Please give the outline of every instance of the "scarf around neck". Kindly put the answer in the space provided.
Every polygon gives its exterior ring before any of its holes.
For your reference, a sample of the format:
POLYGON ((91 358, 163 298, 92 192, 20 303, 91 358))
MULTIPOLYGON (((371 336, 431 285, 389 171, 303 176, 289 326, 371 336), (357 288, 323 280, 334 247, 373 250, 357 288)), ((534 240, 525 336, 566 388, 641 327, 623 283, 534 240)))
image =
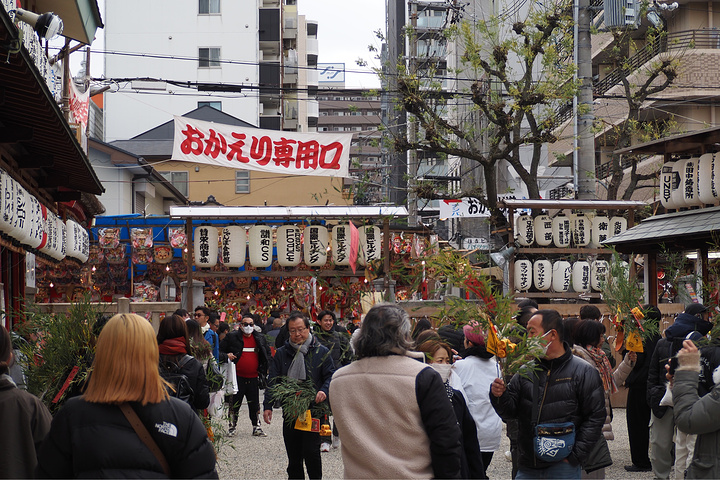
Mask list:
POLYGON ((187 348, 185 344, 185 337, 177 337, 175 338, 167 339, 162 342, 159 346, 159 353, 163 355, 172 355, 187 354, 187 348))
POLYGON ((289 345, 296 350, 295 355, 289 368, 287 377, 299 380, 306 380, 305 355, 308 353, 313 336, 309 334, 307 339, 303 344, 299 345, 289 341, 289 345))
POLYGON ((588 347, 586 350, 594 361, 602 379, 604 389, 611 394, 617 393, 618 389, 614 381, 612 373, 612 368, 607 357, 601 348, 595 347, 588 347))

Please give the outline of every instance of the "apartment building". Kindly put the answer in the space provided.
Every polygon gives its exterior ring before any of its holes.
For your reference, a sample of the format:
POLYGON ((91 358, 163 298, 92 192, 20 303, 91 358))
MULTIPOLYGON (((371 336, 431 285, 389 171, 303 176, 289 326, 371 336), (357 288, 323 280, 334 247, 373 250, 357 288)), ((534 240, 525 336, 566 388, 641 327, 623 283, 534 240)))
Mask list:
POLYGON ((344 190, 346 196, 354 195, 356 204, 374 204, 387 201, 388 178, 387 169, 382 152, 382 133, 379 128, 381 123, 381 98, 378 92, 369 90, 321 89, 317 95, 319 106, 319 117, 317 127, 318 132, 353 132, 350 172, 353 178, 344 180, 344 190))
MULTIPOLYGON (((648 68, 662 58, 676 58, 679 63, 679 74, 670 87, 650 97, 642 106, 640 112, 641 121, 660 121, 672 118, 675 124, 674 133, 689 132, 715 126, 720 122, 718 106, 720 98, 720 2, 713 1, 703 2, 680 1, 675 9, 669 8, 662 2, 652 4, 646 16, 638 15, 629 30, 632 39, 625 64, 630 82, 637 85, 646 78, 648 68), (645 33, 653 22, 667 35, 657 36, 648 43, 645 33)), ((593 87, 596 123, 602 126, 595 135, 595 162, 598 181, 598 198, 605 198, 604 186, 610 177, 609 160, 615 147, 609 139, 612 127, 626 121, 629 111, 621 83, 622 73, 617 66, 609 62, 606 52, 615 47, 610 32, 593 35, 593 87)), ((632 197, 637 200, 658 201, 658 178, 642 183, 652 188, 637 189, 632 197)), ((649 174, 659 171, 664 159, 660 155, 642 160, 638 163, 638 171, 649 174)), ((572 135, 561 133, 561 137, 570 138, 550 147, 552 151, 565 154, 572 153, 572 135)), ((572 155, 568 155, 567 160, 555 159, 553 165, 567 165, 572 155)), ((619 193, 624 193, 628 181, 627 174, 619 193)), ((572 132, 571 120, 565 124, 565 132, 572 132)), ((623 165, 627 172, 632 164, 626 160, 623 165)), ((595 21, 603 12, 601 7, 595 21)), ((639 138, 633 143, 642 143, 639 138)))

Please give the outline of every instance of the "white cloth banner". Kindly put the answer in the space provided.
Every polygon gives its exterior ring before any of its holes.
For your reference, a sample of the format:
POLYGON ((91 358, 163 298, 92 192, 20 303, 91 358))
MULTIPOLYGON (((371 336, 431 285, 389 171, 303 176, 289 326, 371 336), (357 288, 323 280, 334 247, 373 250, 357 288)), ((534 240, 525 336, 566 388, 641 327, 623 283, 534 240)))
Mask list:
POLYGON ((185 161, 239 169, 298 175, 348 177, 350 149, 352 134, 320 133, 303 133, 246 128, 191 119, 184 117, 174 116, 174 140, 172 160, 185 161))
POLYGON ((69 84, 69 101, 70 111, 72 115, 71 121, 81 124, 83 127, 83 131, 87 128, 88 120, 89 98, 90 89, 88 88, 84 93, 80 93, 77 88, 74 81, 70 77, 69 84))

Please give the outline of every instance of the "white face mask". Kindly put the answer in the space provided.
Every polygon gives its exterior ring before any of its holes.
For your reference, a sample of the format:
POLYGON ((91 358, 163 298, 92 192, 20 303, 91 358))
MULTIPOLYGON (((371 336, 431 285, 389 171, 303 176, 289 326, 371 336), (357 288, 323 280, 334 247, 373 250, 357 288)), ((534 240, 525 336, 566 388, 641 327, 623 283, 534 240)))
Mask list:
POLYGON ((434 363, 429 365, 440 374, 443 382, 447 381, 451 372, 452 366, 451 364, 442 364, 434 363))
POLYGON ((245 334, 249 335, 254 331, 254 327, 252 326, 246 326, 242 327, 242 329, 245 334))
MULTIPOLYGON (((547 353, 547 351, 552 341, 550 341, 542 347, 542 357, 545 357, 547 353)), ((549 331, 548 331, 539 338, 543 338, 551 332, 549 331)))

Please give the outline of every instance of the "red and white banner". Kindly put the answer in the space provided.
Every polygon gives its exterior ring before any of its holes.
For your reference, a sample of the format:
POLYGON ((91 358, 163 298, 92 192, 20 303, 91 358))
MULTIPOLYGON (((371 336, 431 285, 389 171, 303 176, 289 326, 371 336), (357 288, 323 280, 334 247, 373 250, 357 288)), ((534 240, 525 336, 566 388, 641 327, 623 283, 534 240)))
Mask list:
POLYGON ((71 117, 71 122, 77 123, 83 125, 83 131, 87 128, 88 120, 89 97, 90 89, 88 88, 84 93, 80 93, 77 88, 74 81, 70 77, 69 82, 69 105, 72 118, 71 117))
POLYGON ((246 128, 174 116, 174 140, 172 160, 193 162, 240 169, 297 175, 348 177, 350 147, 352 134, 325 133, 303 133, 246 128))

